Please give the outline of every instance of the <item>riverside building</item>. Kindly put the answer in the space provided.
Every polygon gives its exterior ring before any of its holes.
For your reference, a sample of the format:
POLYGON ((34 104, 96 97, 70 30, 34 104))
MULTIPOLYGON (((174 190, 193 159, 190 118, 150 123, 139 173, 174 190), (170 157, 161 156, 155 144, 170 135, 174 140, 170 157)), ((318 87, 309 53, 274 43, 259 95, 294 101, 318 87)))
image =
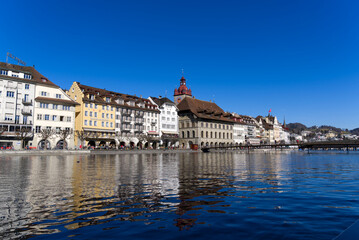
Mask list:
POLYGON ((115 92, 107 90, 84 85, 78 82, 74 82, 68 92, 69 96, 79 104, 76 108, 76 135, 75 142, 76 146, 109 147, 157 147, 159 142, 159 128, 158 123, 159 111, 156 105, 152 104, 150 100, 135 96, 115 92))
POLYGON ((179 122, 180 148, 189 148, 196 149, 197 147, 214 146, 230 146, 233 142, 233 128, 234 122, 231 118, 231 114, 225 112, 218 106, 214 102, 210 102, 196 99, 192 96, 192 91, 186 87, 186 80, 183 76, 180 80, 180 87, 174 91, 174 99, 178 109, 179 122))
POLYGON ((160 110, 159 123, 159 129, 161 141, 161 144, 167 147, 178 147, 179 143, 178 128, 178 109, 175 103, 165 97, 165 98, 159 96, 158 98, 154 97, 149 97, 152 103, 157 105, 158 109, 160 110))
MULTIPOLYGON (((59 87, 41 74, 33 67, 16 65, 0 62, 0 147, 14 147, 14 149, 19 149, 26 146, 37 148, 42 146, 41 142, 40 131, 45 128, 51 129, 55 126, 63 128, 68 127, 73 129, 74 125, 74 104, 59 87), (64 100, 69 100, 65 105, 71 107, 65 110, 61 113, 52 113, 48 112, 48 120, 44 121, 37 119, 37 110, 43 102, 41 97, 50 98, 45 100, 49 100, 56 98, 56 94, 60 94, 64 100), (59 123, 53 124, 51 118, 54 115, 61 115, 63 112, 65 116, 73 116, 64 124, 59 123), (41 96, 41 92, 47 92, 55 95, 47 96, 41 96), (33 128, 36 126, 37 130, 33 128)), ((46 138, 52 138, 53 142, 49 142, 48 148, 53 148, 56 140, 55 132, 46 138)), ((46 105, 50 107, 53 102, 46 101, 46 105)), ((68 139, 71 147, 71 139, 68 139)), ((42 108, 41 114, 45 113, 42 108)), ((49 133, 54 132, 49 130, 49 133)))

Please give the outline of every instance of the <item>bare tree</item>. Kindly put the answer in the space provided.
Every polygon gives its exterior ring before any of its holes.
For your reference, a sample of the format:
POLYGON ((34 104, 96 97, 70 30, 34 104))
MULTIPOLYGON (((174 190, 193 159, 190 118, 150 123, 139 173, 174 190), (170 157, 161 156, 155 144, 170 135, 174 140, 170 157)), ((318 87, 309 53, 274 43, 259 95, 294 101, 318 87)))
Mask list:
POLYGON ((7 132, 7 128, 3 126, 1 126, 0 129, 0 137, 6 130, 7 132))
POLYGON ((57 136, 61 139, 59 140, 62 140, 64 145, 63 144, 63 148, 64 150, 67 146, 67 143, 65 148, 65 146, 66 140, 69 136, 73 134, 73 129, 69 128, 64 128, 66 129, 60 129, 58 133, 57 132, 57 136))
POLYGON ((33 129, 30 127, 22 127, 21 129, 15 132, 16 135, 19 139, 20 137, 21 143, 21 147, 22 149, 26 146, 24 146, 24 141, 29 138, 33 136, 33 129))
MULTIPOLYGON (((47 128, 43 129, 40 129, 42 130, 38 133, 42 141, 44 141, 45 145, 48 140, 49 139, 53 136, 54 136, 55 132, 55 130, 51 128, 47 128)), ((46 149, 46 146, 45 147, 46 149)))
POLYGON ((75 134, 78 138, 80 141, 82 146, 84 146, 84 141, 89 138, 90 134, 90 132, 82 130, 80 131, 81 130, 77 130, 76 129, 75 134))

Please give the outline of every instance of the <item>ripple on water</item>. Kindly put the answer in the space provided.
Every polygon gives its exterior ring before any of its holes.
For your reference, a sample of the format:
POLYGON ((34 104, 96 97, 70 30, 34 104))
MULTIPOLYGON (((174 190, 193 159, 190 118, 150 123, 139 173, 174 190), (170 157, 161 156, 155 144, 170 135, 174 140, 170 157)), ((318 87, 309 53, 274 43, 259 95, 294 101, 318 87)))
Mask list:
POLYGON ((0 238, 4 239, 33 237, 58 239, 149 238, 174 239, 191 238, 207 239, 230 238, 261 239, 332 239, 359 217, 359 174, 359 156, 355 154, 315 154, 311 155, 279 153, 275 154, 253 154, 249 155, 229 152, 204 154, 199 153, 78 156, 33 156, 6 158, 0 158, 0 238))

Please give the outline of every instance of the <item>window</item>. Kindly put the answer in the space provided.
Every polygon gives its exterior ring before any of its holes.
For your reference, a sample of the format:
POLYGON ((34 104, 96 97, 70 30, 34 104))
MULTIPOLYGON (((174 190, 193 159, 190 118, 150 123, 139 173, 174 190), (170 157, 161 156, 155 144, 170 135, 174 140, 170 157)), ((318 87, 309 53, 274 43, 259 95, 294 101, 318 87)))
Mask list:
POLYGON ((93 108, 93 104, 91 102, 90 107, 91 108, 93 108))
POLYGON ((95 105, 95 109, 97 109, 98 105, 96 103, 95 105))
POLYGON ((113 111, 113 107, 111 105, 111 111, 113 111))
POLYGON ((44 116, 44 120, 49 120, 50 119, 50 115, 49 114, 45 114, 44 116))
POLYGON ((92 94, 90 94, 90 99, 93 100, 94 100, 94 95, 92 94))
POLYGON ((104 127, 104 122, 102 122, 102 127, 104 127))
POLYGON ((31 79, 31 75, 27 74, 24 74, 24 78, 27 79, 31 79))
POLYGON ((35 131, 36 133, 40 133, 41 131, 41 126, 36 126, 35 131))
POLYGON ((110 126, 109 125, 108 121, 107 123, 106 121, 106 127, 110 126))
POLYGON ((106 116, 107 120, 109 118, 109 114, 107 112, 106 116))
POLYGON ((61 94, 56 94, 56 98, 61 99, 61 94))
POLYGON ((92 116, 92 112, 90 110, 89 115, 91 118, 92 116))
POLYGON ((69 111, 70 110, 70 106, 65 106, 64 104, 63 109, 64 110, 68 110, 69 111))
POLYGON ((37 114, 37 120, 42 120, 42 114, 37 114))
POLYGON ((85 107, 88 107, 88 103, 85 103, 85 107))
POLYGON ((63 122, 64 120, 64 116, 60 116, 60 121, 63 122))
POLYGON ((88 111, 85 111, 85 116, 88 116, 88 111))
POLYGON ((89 126, 92 126, 92 120, 89 121, 89 126))
POLYGON ((29 84, 25 84, 25 89, 29 89, 29 84))
POLYGON ((105 118, 105 114, 103 112, 102 114, 102 118, 105 118))
POLYGON ((6 70, 1 70, 1 75, 8 75, 8 71, 6 70))
POLYGON ((105 106, 103 104, 102 109, 103 110, 105 110, 105 106))
POLYGON ((57 120, 57 116, 55 115, 53 115, 52 118, 53 121, 56 121, 57 120))
POLYGON ((46 110, 49 106, 49 104, 45 103, 40 103, 40 108, 46 108, 46 110))
POLYGON ((14 72, 12 73, 12 77, 19 77, 19 74, 14 72))
POLYGON ((58 109, 58 105, 57 104, 53 104, 53 109, 58 109))
POLYGON ((106 106, 106 110, 109 110, 109 106, 106 106))
POLYGON ((7 97, 14 97, 14 92, 12 91, 7 91, 7 97))
POLYGON ((47 92, 43 91, 41 91, 40 95, 43 96, 47 96, 47 92))
POLYGON ((94 126, 97 126, 97 121, 94 121, 94 126))
POLYGON ((88 120, 85 120, 84 123, 85 126, 89 125, 88 124, 88 120))
POLYGON ((113 123, 111 121, 110 125, 111 129, 113 127, 113 123))
POLYGON ((108 97, 106 97, 106 102, 110 103, 108 102, 110 102, 110 98, 108 97))
POLYGON ((71 122, 71 117, 68 116, 67 118, 67 122, 71 122))
POLYGON ((59 134, 61 130, 61 127, 56 127, 56 133, 59 134))
POLYGON ((111 119, 113 119, 113 114, 111 114, 111 119))
POLYGON ((94 117, 97 117, 97 112, 94 112, 94 117))

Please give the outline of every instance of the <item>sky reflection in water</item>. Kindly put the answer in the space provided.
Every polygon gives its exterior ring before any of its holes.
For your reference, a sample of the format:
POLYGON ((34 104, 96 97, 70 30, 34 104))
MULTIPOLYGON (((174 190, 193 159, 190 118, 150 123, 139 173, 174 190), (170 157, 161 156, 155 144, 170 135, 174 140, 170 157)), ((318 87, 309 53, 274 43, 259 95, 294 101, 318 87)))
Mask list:
POLYGON ((359 154, 315 154, 293 153, 249 154, 228 152, 226 153, 176 153, 127 155, 65 156, 17 156, 0 158, 0 238, 18 238, 27 237, 60 239, 67 238, 85 239, 108 238, 149 238, 172 239, 187 237, 206 239, 231 238, 264 239, 332 239, 359 217, 359 154))

